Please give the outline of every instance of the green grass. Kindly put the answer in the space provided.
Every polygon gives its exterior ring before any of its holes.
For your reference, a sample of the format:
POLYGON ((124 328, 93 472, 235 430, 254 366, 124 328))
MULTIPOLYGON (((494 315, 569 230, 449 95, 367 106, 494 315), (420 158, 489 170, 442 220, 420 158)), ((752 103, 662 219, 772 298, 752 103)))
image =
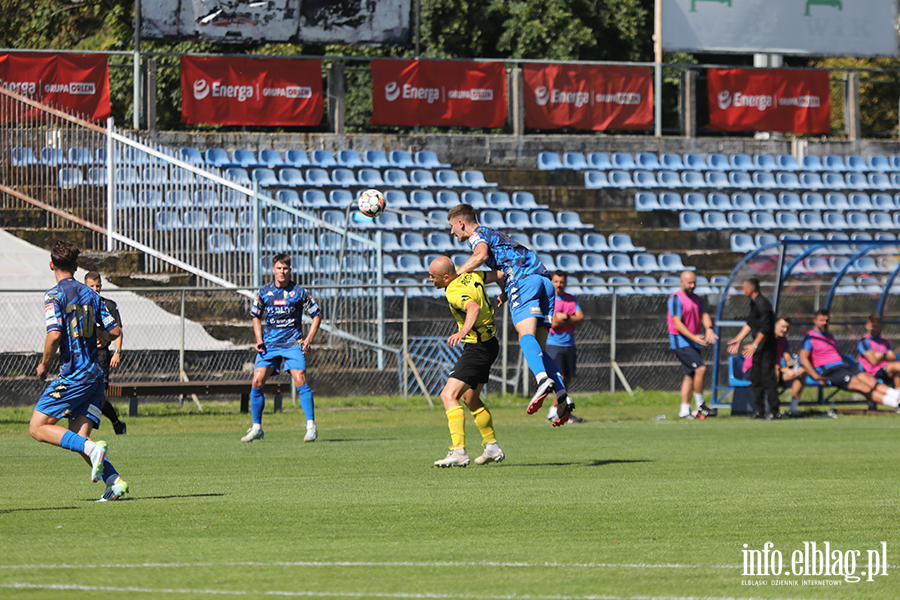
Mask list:
MULTIPOLYGON (((539 415, 527 417, 520 398, 492 398, 495 427, 508 460, 498 465, 438 470, 430 464, 445 454, 449 439, 443 411, 387 399, 320 399, 318 442, 303 444, 303 412, 287 403, 285 414, 265 414, 266 440, 245 445, 237 442, 250 422, 233 403, 207 404, 204 412, 164 405, 141 406, 142 416, 128 420, 129 436, 115 437, 106 421, 98 436, 110 442, 110 457, 133 488, 121 502, 98 504, 101 484, 90 484, 87 465, 69 452, 33 441, 26 435, 30 409, 0 409, 0 441, 3 459, 0 493, 0 593, 3 598, 208 598, 212 597, 477 598, 898 598, 900 569, 868 581, 832 586, 774 586, 774 581, 843 580, 839 577, 742 577, 743 543, 756 550, 771 541, 790 570, 790 554, 808 540, 862 553, 856 572, 866 569, 866 551, 888 543, 888 563, 896 566, 900 543, 897 452, 900 416, 809 418, 771 423, 724 416, 700 421, 677 420, 675 395, 642 393, 636 397, 600 395, 582 399, 577 412, 589 421, 555 430, 539 415), (765 586, 744 586, 742 581, 768 582, 765 586)), ((480 435, 467 416, 468 447, 472 458, 480 452, 480 435)))

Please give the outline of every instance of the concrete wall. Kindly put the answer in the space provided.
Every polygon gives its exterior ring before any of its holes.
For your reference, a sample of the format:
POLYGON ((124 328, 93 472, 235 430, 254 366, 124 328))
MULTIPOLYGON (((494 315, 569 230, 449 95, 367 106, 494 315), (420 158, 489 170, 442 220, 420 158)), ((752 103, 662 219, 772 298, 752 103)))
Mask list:
POLYGON ((156 134, 160 144, 175 147, 193 146, 202 149, 218 147, 230 150, 236 148, 285 150, 295 148, 309 150, 326 149, 330 150, 353 149, 360 151, 375 149, 387 152, 393 150, 432 150, 443 160, 459 168, 536 169, 538 153, 543 151, 564 152, 694 152, 704 154, 713 152, 732 153, 784 153, 796 155, 859 154, 866 156, 873 154, 900 154, 900 140, 868 140, 846 141, 830 139, 810 139, 790 138, 759 140, 749 137, 695 138, 675 137, 588 135, 480 135, 444 134, 437 135, 389 134, 252 133, 248 132, 213 133, 163 132, 156 134))

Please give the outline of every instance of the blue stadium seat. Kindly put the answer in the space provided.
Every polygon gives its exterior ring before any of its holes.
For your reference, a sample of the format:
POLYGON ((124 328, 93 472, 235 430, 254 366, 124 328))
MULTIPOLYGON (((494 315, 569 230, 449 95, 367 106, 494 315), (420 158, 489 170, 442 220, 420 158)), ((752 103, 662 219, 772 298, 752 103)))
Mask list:
POLYGON ((436 172, 436 181, 439 186, 444 187, 464 187, 463 183, 460 179, 459 175, 456 171, 444 169, 436 172))
POLYGON ((639 211, 646 211, 659 210, 662 208, 655 193, 649 192, 638 192, 635 196, 635 208, 639 211))
POLYGON ((413 190, 410 195, 409 202, 411 206, 418 209, 425 210, 436 208, 437 204, 434 199, 433 195, 431 191, 419 189, 420 190, 413 190))
POLYGON ((681 179, 679 175, 676 171, 662 170, 657 172, 658 187, 664 187, 673 189, 683 187, 681 179))
POLYGON ((731 252, 742 253, 747 253, 756 249, 756 245, 752 236, 744 233, 732 233, 730 239, 731 252))
POLYGON ((427 248, 441 252, 447 252, 452 250, 455 248, 449 234, 442 232, 431 232, 427 234, 427 248))
POLYGON ((602 295, 608 295, 611 293, 610 288, 605 285, 606 281, 603 277, 593 276, 585 276, 582 281, 582 287, 584 294, 597 296, 602 295))
MULTIPOLYGON (((757 208, 763 210, 777 210, 782 207, 779 203, 778 199, 773 193, 767 192, 758 192, 754 198, 754 202, 757 208)), ((800 201, 799 196, 794 194, 799 205, 800 201)))
POLYGON ((745 189, 753 187, 753 182, 749 173, 741 171, 732 171, 728 173, 728 181, 731 187, 745 189))
POLYGON ((404 225, 401 221, 397 213, 391 212, 384 212, 383 214, 376 218, 376 223, 378 227, 385 229, 403 229, 404 225))
POLYGON ((245 233, 240 233, 235 238, 235 249, 239 252, 252 252, 255 246, 253 234, 245 233))
POLYGON ((771 245, 779 243, 778 237, 773 234, 763 233, 759 233, 754 236, 754 241, 757 248, 762 248, 771 245))
MULTIPOLYGON (((88 166, 95 163, 94 154, 90 148, 86 147, 72 147, 68 149, 67 156, 67 163, 74 166, 88 166)), ((15 165, 16 163, 14 155, 13 163, 15 165)), ((35 158, 32 152, 31 159, 35 158)), ((14 149, 14 154, 16 150, 21 150, 18 148, 14 149)), ((32 149, 27 148, 28 152, 32 149)))
POLYGON ((279 181, 273 169, 267 168, 254 168, 251 173, 252 180, 258 182, 260 186, 266 187, 279 185, 279 181))
POLYGON ((708 169, 718 171, 727 171, 731 169, 731 165, 727 156, 721 153, 710 153, 707 157, 707 163, 708 169))
POLYGON ((583 268, 579 259, 578 256, 572 253, 560 253, 555 256, 557 268, 568 273, 579 273, 583 271, 583 268))
POLYGON ((207 212, 200 210, 187 210, 182 215, 182 224, 185 229, 197 230, 209 228, 209 216, 207 212))
POLYGON ((322 168, 313 167, 306 170, 305 178, 306 184, 318 187, 329 186, 332 184, 328 171, 322 168))
POLYGON ((534 196, 531 192, 517 191, 512 194, 511 200, 514 207, 518 209, 527 210, 535 210, 548 209, 547 205, 539 205, 535 200, 534 196))
MULTIPOLYGON (((328 200, 330 206, 344 209, 354 203, 355 199, 353 195, 349 190, 343 189, 334 189, 329 192, 328 200)), ((358 223, 371 224, 372 222, 370 218, 366 217, 367 220, 357 221, 358 223)), ((353 214, 355 216, 364 216, 356 210, 353 214)))
POLYGON ((319 149, 321 150, 314 150, 310 156, 310 161, 313 166, 321 168, 330 168, 338 166, 337 161, 333 153, 329 150, 319 149))
POLYGON ((644 152, 636 154, 636 163, 639 168, 649 170, 659 170, 663 168, 656 154, 649 152, 644 152))
POLYGON ((302 204, 298 192, 295 190, 289 190, 281 189, 276 192, 275 198, 277 202, 296 208, 301 208, 302 204))
POLYGON ((607 177, 606 173, 602 171, 586 171, 584 175, 585 183, 585 187, 589 189, 607 188, 612 186, 607 177))
MULTIPOLYGON (((831 215, 839 215, 843 218, 846 225, 846 228, 860 230, 872 229, 873 227, 867 213, 859 211, 850 211, 845 214, 843 213, 833 213, 829 212, 825 213, 826 224, 830 224, 827 218, 831 215)), ((830 228, 837 229, 843 229, 844 227, 836 226, 830 228)))
POLYGON ((765 211, 755 211, 750 214, 751 221, 751 225, 753 228, 764 229, 774 229, 778 227, 773 213, 765 211))
POLYGON ((633 283, 635 284, 635 289, 638 294, 645 295, 662 295, 665 293, 659 285, 657 280, 652 276, 646 275, 635 276, 633 283))
POLYGON ((713 210, 726 211, 730 210, 734 208, 731 203, 731 199, 727 194, 720 192, 710 192, 707 197, 707 201, 709 208, 713 210))
POLYGON ((825 202, 824 198, 821 193, 813 192, 807 192, 802 195, 802 203, 804 208, 814 210, 825 210, 829 207, 825 202))
POLYGON ((430 249, 428 245, 426 244, 424 236, 420 233, 416 232, 405 232, 400 234, 399 240, 401 247, 406 251, 425 251, 430 249))
POLYGON ((631 154, 626 152, 614 152, 611 157, 611 161, 615 169, 628 170, 633 170, 638 168, 631 154))
POLYGON ((822 166, 824 170, 834 172, 842 172, 848 169, 842 156, 831 154, 829 155, 825 155, 822 159, 822 166))
POLYGON ((220 253, 233 252, 237 250, 235 245, 230 235, 231 234, 215 233, 208 236, 208 246, 209 252, 215 254, 220 253))
POLYGON ((702 172, 693 170, 688 171, 683 171, 681 174, 682 186, 694 189, 703 188, 707 186, 707 184, 702 172))
POLYGON ((282 233, 268 233, 264 235, 263 249, 272 252, 288 252, 290 248, 287 235, 282 233))
POLYGON ((220 206, 218 195, 214 190, 196 190, 193 194, 193 206, 198 207, 211 208, 220 206))
POLYGON ((303 191, 302 198, 302 207, 308 209, 327 208, 330 204, 324 191, 319 189, 308 189, 303 191))
POLYGON ((777 169, 785 171, 797 171, 801 170, 801 166, 793 155, 789 154, 778 154, 775 158, 777 169))
POLYGON ((870 173, 868 176, 868 185, 870 189, 883 190, 888 190, 892 188, 890 177, 884 173, 870 173))
POLYGON ((650 253, 637 253, 632 258, 634 270, 647 273, 662 271, 657 261, 657 257, 650 253))
POLYGON ((357 186, 358 182, 354 173, 351 169, 347 168, 339 167, 331 170, 331 181, 335 186, 344 187, 357 186))
POLYGON ((679 225, 682 230, 691 230, 702 229, 706 227, 701 213, 694 211, 684 211, 679 214, 679 225))
POLYGON ((728 223, 726 213, 719 211, 709 211, 703 214, 703 221, 706 228, 717 229, 724 229, 728 228, 728 223))
POLYGON ((182 225, 179 216, 176 212, 165 210, 156 213, 155 219, 156 223, 156 228, 159 230, 168 230, 181 229, 182 225))
MULTIPOLYGON (((578 213, 574 211, 559 211, 556 218, 556 222, 559 227, 576 230, 579 229, 592 229, 594 226, 582 222, 578 213)), ((545 211, 537 211, 532 214, 535 215, 543 213, 545 211)))
POLYGON ((660 157, 660 164, 663 169, 678 171, 684 170, 685 168, 681 155, 676 153, 663 153, 660 157))
POLYGON ((537 252, 555 252, 559 250, 559 248, 553 235, 545 232, 540 232, 532 235, 531 242, 531 247, 537 252))
MULTIPOLYGON (((165 201, 166 205, 175 208, 191 208, 195 205, 191 194, 188 190, 166 190, 165 201)), ((231 211, 223 211, 226 212, 231 213, 231 211)), ((215 225, 215 219, 213 221, 215 225)))
POLYGON ((255 154, 252 150, 241 148, 243 149, 236 149, 232 152, 231 165, 244 168, 255 167, 259 165, 255 154))
POLYGON ((612 161, 607 153, 597 152, 587 154, 587 161, 590 169, 603 170, 601 171, 610 170, 614 168, 612 161))
POLYGON ((846 170, 862 173, 870 171, 869 165, 863 157, 858 155, 848 155, 845 160, 846 170))
POLYGON ((848 189, 866 190, 871 187, 869 180, 865 174, 856 172, 852 172, 844 175, 844 178, 848 189))
POLYGON ((462 172, 461 177, 463 185, 469 187, 483 188, 492 187, 498 187, 498 183, 494 182, 487 182, 482 171, 478 170, 467 170, 462 172))
POLYGON ((423 169, 415 169, 410 172, 410 181, 411 185, 423 188, 428 187, 434 187, 438 185, 434 178, 433 174, 431 171, 423 169))
POLYGON ((424 219, 425 215, 422 211, 414 209, 409 209, 400 217, 400 221, 403 226, 410 229, 428 229, 432 228, 431 224, 424 219))
MULTIPOLYGON (((314 268, 317 273, 337 273, 340 269, 340 264, 336 256, 330 255, 318 255, 314 257, 314 268)), ((319 285, 324 285, 326 281, 322 280, 317 280, 319 285)), ((323 291, 325 290, 318 290, 320 296, 324 296, 323 291)))
POLYGON ((477 209, 483 209, 488 207, 486 201, 482 192, 470 190, 462 193, 461 201, 472 206, 477 209))
MULTIPOLYGON (((608 172, 609 182, 612 187, 625 188, 634 187, 634 183, 629 172, 621 170, 616 170, 608 172)), ((589 174, 593 172, 588 172, 589 174)))
POLYGON ((538 166, 539 170, 557 170, 565 168, 558 153, 552 152, 540 152, 538 155, 538 166))
POLYGON ((825 195, 825 204, 828 209, 835 210, 849 210, 851 207, 846 194, 839 192, 830 192, 825 195))
POLYGON ((605 272, 610 270, 603 255, 598 253, 588 252, 583 254, 581 258, 583 270, 584 271, 595 273, 600 272, 605 272))
POLYGON ((587 170, 591 168, 584 154, 580 152, 567 152, 563 154, 562 161, 563 167, 567 169, 578 170, 587 170))
MULTIPOLYGON (((823 220, 822 213, 809 211, 803 211, 798 216, 801 229, 811 229, 816 230, 827 228, 823 220)), ((841 214, 839 213, 830 213, 833 214, 841 214)))
POLYGON ((732 211, 727 214, 727 223, 730 228, 741 229, 749 229, 754 226, 749 213, 742 211, 732 211))
POLYGON ((769 154, 754 154, 753 159, 753 168, 762 171, 774 171, 779 168, 773 155, 769 154))
POLYGON ((610 250, 618 252, 642 252, 647 249, 643 247, 634 245, 629 234, 615 233, 608 236, 608 243, 610 250))
POLYGON ((579 235, 572 233, 565 232, 559 234, 557 237, 557 245, 563 250, 569 252, 582 252, 586 250, 579 235))
POLYGON ((412 185, 405 171, 397 168, 389 168, 384 171, 383 176, 386 185, 394 187, 408 187, 412 185))
POLYGON ((825 170, 824 165, 823 165, 819 156, 811 155, 807 155, 802 158, 800 166, 801 170, 808 171, 815 171, 819 172, 825 170))
POLYGON ((883 155, 871 155, 868 160, 869 170, 875 172, 888 172, 894 170, 889 159, 883 155))
POLYGON ((388 155, 388 159, 392 167, 403 169, 408 169, 415 168, 416 164, 410 152, 401 150, 393 150, 388 155))
POLYGON ((289 149, 284 156, 285 164, 297 168, 310 166, 311 162, 305 150, 297 149, 289 149))
POLYGON ((166 205, 160 190, 152 189, 144 189, 139 192, 138 196, 137 205, 142 208, 158 208, 165 207, 166 205))
POLYGON ((486 197, 486 201, 489 206, 494 209, 501 210, 513 209, 514 207, 511 201, 508 193, 504 192, 495 191, 493 192, 489 192, 486 197))
POLYGON ((366 166, 374 168, 383 168, 392 166, 385 152, 378 150, 366 150, 363 155, 363 159, 366 166))
POLYGON ((224 177, 229 180, 239 185, 246 186, 252 185, 250 177, 246 169, 241 167, 227 167, 224 172, 224 177))
POLYGON ((583 244, 588 251, 595 252, 607 252, 611 250, 606 239, 603 235, 595 232, 584 233, 583 240, 583 244))
POLYGON ((897 208, 894 198, 890 194, 884 193, 876 193, 871 196, 872 204, 875 209, 892 211, 897 208))
POLYGON ((742 171, 753 171, 756 167, 753 160, 749 154, 737 153, 731 155, 729 161, 730 165, 730 169, 742 171))
POLYGON ((72 187, 81 185, 85 182, 81 168, 64 168, 59 169, 58 176, 58 185, 61 187, 72 187))
POLYGON ((437 205, 444 208, 452 208, 460 203, 459 195, 456 191, 448 190, 441 190, 437 192, 436 200, 437 205))
POLYGON ((434 221, 437 221, 437 223, 432 223, 430 227, 433 228, 438 227, 442 228, 446 226, 449 222, 448 215, 448 211, 444 209, 436 209, 428 210, 427 214, 428 218, 434 221))
POLYGON ((415 165, 421 168, 432 169, 437 169, 448 168, 452 165, 448 163, 442 163, 435 152, 426 150, 417 151, 414 156, 415 165))
MULTIPOLYGON (((788 210, 800 210, 804 208, 803 202, 799 194, 792 192, 782 192, 778 197, 778 201, 779 207, 788 210)), ((820 194, 817 195, 821 198, 820 194)), ((824 199, 823 204, 824 206, 824 199)))
POLYGON ((56 167, 67 165, 68 163, 66 155, 63 150, 55 148, 41 148, 41 165, 56 167))
POLYGON ((15 147, 12 151, 12 162, 13 166, 31 166, 36 165, 40 162, 30 147, 15 147))
POLYGON ((386 185, 379 170, 372 168, 362 168, 358 170, 357 175, 359 185, 370 188, 376 188, 386 185))
POLYGON ((554 260, 552 255, 547 252, 538 252, 538 257, 541 262, 547 270, 552 272, 558 269, 554 260))
POLYGON ((708 169, 708 163, 703 155, 696 153, 687 153, 683 159, 686 169, 697 171, 704 171, 708 169))
POLYGON ((633 181, 637 187, 648 188, 654 188, 659 186, 655 173, 648 171, 638 170, 633 172, 633 181))
POLYGON ((693 266, 687 266, 684 264, 680 255, 675 253, 662 253, 658 255, 658 261, 661 269, 667 272, 681 272, 686 270, 690 271, 694 271, 697 269, 693 266))
POLYGON ((358 151, 349 149, 344 149, 339 151, 336 158, 339 165, 348 168, 361 168, 366 166, 358 151))
POLYGON ((610 270, 617 272, 632 272, 636 270, 632 262, 630 255, 623 253, 618 253, 614 252, 609 254, 606 258, 610 270))
POLYGON ((663 206, 667 208, 682 208, 695 211, 699 211, 708 210, 710 207, 705 194, 698 192, 688 192, 683 197, 683 206, 669 205, 668 200, 661 196, 660 201, 663 206))
POLYGON ((827 172, 823 174, 822 178, 824 186, 829 189, 846 189, 847 185, 844 177, 842 173, 831 172, 827 172))
POLYGON ((705 180, 706 186, 716 189, 719 189, 731 187, 728 177, 724 172, 716 171, 707 171, 705 175, 705 180))
POLYGON ((635 295, 638 293, 631 284, 631 280, 627 277, 623 276, 612 276, 608 278, 608 283, 616 295, 635 295))
POLYGON ((784 189, 798 189, 802 187, 797 173, 789 172, 780 172, 775 175, 776 187, 784 189))
POLYGON ((805 172, 800 174, 799 179, 799 186, 805 189, 816 190, 822 189, 825 185, 820 174, 816 172, 805 172))
POLYGON ((753 186, 762 189, 773 189, 778 187, 778 185, 774 174, 770 172, 760 171, 752 172, 751 178, 753 186))
POLYGON ((294 220, 293 215, 285 211, 276 209, 274 210, 270 210, 266 213, 265 222, 267 227, 274 228, 289 228, 293 226, 294 220))
POLYGON ((504 229, 507 225, 506 221, 502 212, 495 210, 482 210, 479 217, 479 224, 492 229, 504 229))
MULTIPOLYGON (((531 211, 530 216, 532 226, 539 229, 548 230, 557 228, 558 224, 552 212, 548 211, 531 211)), ((509 214, 516 211, 509 211, 509 214)))
POLYGON ((854 192, 849 195, 848 200, 851 207, 856 210, 875 210, 875 207, 872 202, 871 198, 868 194, 861 192, 854 192))
POLYGON ((894 229, 894 223, 890 214, 886 212, 877 211, 869 213, 869 217, 872 229, 894 229))

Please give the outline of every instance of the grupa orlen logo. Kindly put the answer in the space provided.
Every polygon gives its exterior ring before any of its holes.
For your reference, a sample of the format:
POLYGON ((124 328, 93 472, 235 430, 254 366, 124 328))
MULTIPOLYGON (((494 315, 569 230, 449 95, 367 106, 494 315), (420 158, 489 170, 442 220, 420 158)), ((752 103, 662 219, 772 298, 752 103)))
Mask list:
POLYGON ((196 100, 202 100, 208 96, 210 92, 210 87, 208 82, 204 79, 199 79, 194 82, 193 87, 193 95, 196 100))
POLYGON ((400 93, 400 88, 397 82, 393 81, 385 85, 385 97, 388 102, 393 102, 399 97, 400 93))
POLYGON ((722 90, 724 91, 719 92, 717 99, 719 108, 722 110, 726 110, 731 106, 732 102, 732 97, 731 92, 727 90, 722 90))
POLYGON ((538 106, 544 106, 548 103, 550 95, 547 86, 541 86, 535 89, 535 101, 538 106))

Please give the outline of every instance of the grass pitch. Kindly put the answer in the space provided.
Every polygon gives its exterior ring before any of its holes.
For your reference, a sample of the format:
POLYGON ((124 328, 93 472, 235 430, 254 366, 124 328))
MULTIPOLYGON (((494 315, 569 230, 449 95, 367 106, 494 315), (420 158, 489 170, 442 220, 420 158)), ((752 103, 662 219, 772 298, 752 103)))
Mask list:
MULTIPOLYGON (((114 437, 107 421, 96 437, 110 441, 110 456, 132 489, 120 502, 96 504, 103 487, 89 482, 89 469, 78 456, 27 438, 28 409, 0 409, 0 443, 3 457, 0 502, 0 597, 29 599, 271 597, 441 599, 800 598, 900 598, 900 515, 897 460, 900 416, 817 418, 763 422, 723 416, 695 422, 676 419, 677 399, 671 394, 640 394, 636 400, 605 395, 582 399, 576 412, 588 421, 554 430, 540 415, 526 416, 521 398, 488 399, 506 462, 479 467, 436 469, 431 462, 444 456, 450 440, 443 410, 407 406, 393 410, 375 408, 391 399, 318 400, 319 440, 304 445, 304 417, 299 408, 264 417, 265 440, 239 444, 250 418, 237 414, 237 404, 209 405, 202 415, 187 407, 142 406, 143 417, 128 419, 129 435, 114 437), (845 577, 793 574, 792 553, 804 551, 804 541, 841 551, 845 577), (783 556, 781 576, 746 576, 743 548, 762 550, 767 541, 783 556), (882 550, 886 542, 888 573, 866 581, 868 550, 882 550), (852 576, 845 557, 860 551, 852 576)), ((467 442, 472 459, 480 453, 480 436, 467 414, 467 442)))

